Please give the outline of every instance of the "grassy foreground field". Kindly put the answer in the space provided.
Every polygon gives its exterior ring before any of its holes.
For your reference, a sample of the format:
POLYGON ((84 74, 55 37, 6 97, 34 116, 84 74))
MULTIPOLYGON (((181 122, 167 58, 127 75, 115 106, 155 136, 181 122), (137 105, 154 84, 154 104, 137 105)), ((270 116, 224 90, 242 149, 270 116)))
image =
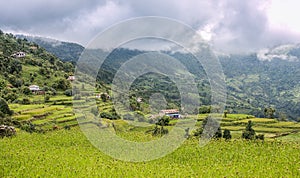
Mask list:
POLYGON ((104 154, 90 144, 78 127, 74 127, 70 130, 61 130, 39 134, 34 133, 30 134, 22 131, 18 132, 18 136, 13 138, 5 138, 0 140, 0 177, 300 177, 300 142, 290 138, 289 141, 282 141, 284 137, 279 140, 260 142, 237 140, 226 142, 222 140, 216 141, 212 141, 204 147, 199 147, 196 139, 187 140, 184 144, 173 153, 162 158, 148 162, 137 163, 125 162, 114 159, 104 154))

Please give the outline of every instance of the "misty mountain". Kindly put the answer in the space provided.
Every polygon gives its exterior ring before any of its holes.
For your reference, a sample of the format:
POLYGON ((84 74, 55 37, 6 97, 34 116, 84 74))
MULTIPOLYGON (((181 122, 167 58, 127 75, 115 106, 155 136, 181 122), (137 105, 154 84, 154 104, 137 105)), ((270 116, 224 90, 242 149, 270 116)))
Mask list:
POLYGON ((19 38, 23 38, 27 39, 27 40, 35 43, 44 48, 49 52, 53 54, 62 60, 62 61, 75 62, 78 60, 81 54, 84 49, 84 47, 80 45, 75 43, 65 42, 48 38, 32 36, 18 35, 16 35, 18 39, 19 38))
MULTIPOLYGON (((290 44, 277 46, 267 49, 263 49, 255 53, 249 54, 238 54, 218 55, 226 77, 227 91, 227 111, 234 113, 248 113, 263 117, 264 115, 264 108, 271 107, 276 108, 276 116, 285 119, 292 119, 297 120, 300 116, 300 102, 299 98, 300 88, 300 44, 290 44)), ((109 55, 105 52, 101 50, 95 51, 95 55, 103 56, 108 55, 104 62, 99 71, 97 79, 100 83, 110 84, 119 68, 127 61, 133 57, 147 52, 145 51, 135 50, 120 48, 122 49, 116 49, 109 55)), ((169 96, 168 102, 174 101, 178 103, 179 99, 176 86, 171 86, 170 81, 166 81, 163 76, 156 76, 151 73, 151 77, 144 76, 144 80, 139 79, 133 84, 132 89, 137 91, 136 95, 142 95, 147 98, 154 92, 162 92, 165 96, 169 96), (146 81, 159 81, 164 80, 158 83, 154 89, 152 83, 146 81), (167 83, 169 87, 165 87, 163 83, 167 83), (162 91, 166 88, 170 89, 167 91, 162 91), (147 88, 150 92, 145 92, 147 88)), ((191 54, 177 52, 161 51, 179 60, 197 79, 200 98, 203 105, 210 105, 210 86, 205 73, 201 65, 191 54)), ((77 61, 83 48, 79 45, 40 38, 32 38, 27 40, 33 40, 63 60, 68 60, 77 61)))

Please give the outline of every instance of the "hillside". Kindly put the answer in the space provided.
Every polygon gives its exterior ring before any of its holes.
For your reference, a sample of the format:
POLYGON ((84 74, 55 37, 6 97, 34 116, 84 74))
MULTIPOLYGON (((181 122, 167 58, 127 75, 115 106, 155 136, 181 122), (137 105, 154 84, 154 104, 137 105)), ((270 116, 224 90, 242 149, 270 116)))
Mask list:
POLYGON ((29 42, 25 39, 19 39, 11 34, 5 34, 1 31, 0 36, 0 85, 0 96, 10 103, 17 103, 32 95, 32 93, 29 89, 29 86, 36 85, 49 96, 57 94, 59 92, 63 92, 70 87, 70 82, 66 79, 75 72, 72 63, 62 61, 35 43, 29 42))
MULTIPOLYGON (((300 104, 299 97, 300 85, 299 81, 300 75, 300 62, 299 58, 300 50, 300 45, 281 45, 273 48, 260 50, 256 53, 235 55, 220 55, 219 58, 223 68, 226 79, 228 93, 227 108, 231 113, 248 113, 260 117, 266 117, 264 109, 269 107, 276 109, 275 117, 285 120, 299 120, 300 114, 300 104)), ((178 92, 174 84, 168 84, 170 90, 166 91, 163 83, 169 83, 168 79, 161 80, 163 76, 155 76, 156 78, 151 77, 141 78, 132 86, 132 90, 139 88, 137 95, 147 99, 152 93, 161 92, 167 97, 167 101, 179 106, 178 92), (149 88, 150 83, 146 81, 153 80, 158 82, 157 85, 163 88, 149 88), (145 88, 149 89, 146 92, 145 88)), ((202 105, 210 105, 210 87, 205 73, 201 65, 199 65, 194 57, 185 53, 164 51, 164 53, 176 58, 186 66, 190 72, 196 76, 202 105)), ((103 83, 110 84, 115 73, 122 64, 133 57, 146 52, 144 51, 125 49, 116 49, 108 56, 101 69, 98 75, 98 82, 103 83)), ((83 49, 82 46, 71 43, 67 43, 44 38, 32 37, 25 37, 29 40, 34 41, 41 45, 54 54, 64 60, 68 60, 77 61, 83 49), (65 56, 72 56, 72 58, 68 58, 65 56)), ((98 50, 97 53, 101 56, 106 55, 104 51, 98 50)))
MULTIPOLYGON (((300 85, 299 81, 300 75, 300 60, 294 56, 292 60, 286 60, 277 56, 268 60, 263 60, 255 53, 251 54, 219 56, 226 79, 227 89, 227 110, 231 113, 248 113, 260 117, 269 117, 265 112, 265 108, 272 108, 276 110, 274 117, 284 120, 298 120, 300 115, 300 104, 299 97, 300 85)), ((172 103, 179 106, 179 98, 178 91, 174 83, 172 84, 166 77, 150 74, 142 76, 135 81, 132 86, 132 91, 136 91, 133 95, 147 99, 154 93, 159 92, 163 93, 167 98, 168 103, 172 103)), ((210 86, 205 73, 202 67, 192 55, 178 52, 172 53, 165 50, 163 53, 167 54, 179 60, 195 77, 197 81, 201 105, 210 105, 210 86)), ((141 54, 146 53, 146 51, 133 50, 120 48, 122 49, 115 49, 105 60, 98 74, 98 82, 103 82, 109 85, 113 80, 114 75, 125 62, 134 57, 141 54)), ((94 52, 100 56, 104 56, 105 52, 99 50, 94 52)), ((294 52, 298 49, 295 47, 294 52)))
POLYGON ((63 61, 76 62, 79 58, 81 54, 84 49, 84 47, 78 44, 74 43, 60 41, 48 38, 31 36, 20 35, 16 35, 17 38, 26 39, 31 42, 35 43, 47 50, 49 52, 56 56, 63 61))

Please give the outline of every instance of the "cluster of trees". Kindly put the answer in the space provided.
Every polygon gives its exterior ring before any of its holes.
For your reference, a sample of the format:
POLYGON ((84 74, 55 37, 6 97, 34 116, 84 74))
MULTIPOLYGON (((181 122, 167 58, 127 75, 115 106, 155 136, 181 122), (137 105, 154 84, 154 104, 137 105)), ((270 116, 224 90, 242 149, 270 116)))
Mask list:
POLYGON ((232 137, 230 131, 231 130, 225 129, 222 134, 222 131, 218 121, 215 119, 209 116, 210 117, 206 117, 202 122, 202 125, 194 131, 193 136, 199 137, 200 136, 204 133, 204 129, 205 130, 205 134, 207 134, 210 138, 219 139, 223 137, 226 140, 230 140, 232 137))
POLYGON ((259 139, 260 140, 264 140, 264 135, 262 134, 256 135, 255 130, 252 128, 253 124, 251 120, 249 120, 245 129, 245 131, 243 131, 242 136, 242 138, 249 140, 259 139))
MULTIPOLYGON (((211 117, 206 117, 203 121, 201 127, 197 128, 193 133, 193 136, 199 137, 200 135, 204 133, 204 129, 206 131, 205 134, 212 134, 207 136, 210 136, 210 138, 219 139, 223 137, 225 140, 229 140, 233 137, 232 136, 229 129, 225 129, 222 134, 221 128, 217 120, 211 117)), ((265 135, 261 134, 256 135, 255 130, 251 127, 253 127, 253 124, 251 120, 248 122, 246 127, 242 134, 242 138, 248 140, 253 140, 255 139, 264 140, 264 136, 265 135)))

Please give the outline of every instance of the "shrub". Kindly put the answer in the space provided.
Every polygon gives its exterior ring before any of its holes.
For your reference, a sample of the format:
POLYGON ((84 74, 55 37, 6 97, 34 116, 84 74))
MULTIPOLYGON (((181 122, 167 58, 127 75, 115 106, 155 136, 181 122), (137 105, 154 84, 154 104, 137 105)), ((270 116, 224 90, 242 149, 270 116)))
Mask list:
POLYGON ((218 139, 222 138, 222 134, 221 127, 218 127, 217 131, 216 132, 213 137, 217 139, 218 139))
POLYGON ((27 132, 32 133, 36 131, 35 125, 30 122, 28 123, 26 123, 21 126, 21 129, 27 132))
POLYGON ((67 96, 72 96, 72 89, 67 89, 69 90, 65 90, 64 94, 67 96))
POLYGON ((264 134, 260 134, 256 136, 256 140, 257 139, 264 141, 264 134))
POLYGON ((225 138, 225 140, 230 140, 232 137, 230 131, 227 129, 225 129, 223 133, 223 138, 225 138))
POLYGON ((0 136, 1 138, 6 137, 10 137, 16 135, 16 131, 14 127, 13 126, 1 125, 0 126, 0 136))
POLYGON ((158 120, 156 124, 156 125, 165 126, 169 125, 170 119, 170 117, 168 116, 164 116, 158 120))
POLYGON ((12 115, 13 113, 13 111, 11 111, 8 105, 4 99, 2 98, 0 98, 0 112, 6 115, 12 115))
POLYGON ((111 120, 115 120, 118 118, 116 116, 106 112, 102 112, 101 114, 100 112, 100 117, 103 118, 110 119, 111 120))
POLYGON ((168 129, 164 129, 164 127, 163 126, 159 127, 156 125, 156 126, 153 130, 152 135, 155 136, 168 134, 168 129))
POLYGON ((251 120, 249 120, 245 130, 242 134, 242 138, 250 140, 257 138, 255 136, 255 132, 253 128, 252 129, 253 124, 251 120))
POLYGON ((23 98, 21 102, 21 104, 27 105, 31 103, 29 99, 30 98, 23 98))

